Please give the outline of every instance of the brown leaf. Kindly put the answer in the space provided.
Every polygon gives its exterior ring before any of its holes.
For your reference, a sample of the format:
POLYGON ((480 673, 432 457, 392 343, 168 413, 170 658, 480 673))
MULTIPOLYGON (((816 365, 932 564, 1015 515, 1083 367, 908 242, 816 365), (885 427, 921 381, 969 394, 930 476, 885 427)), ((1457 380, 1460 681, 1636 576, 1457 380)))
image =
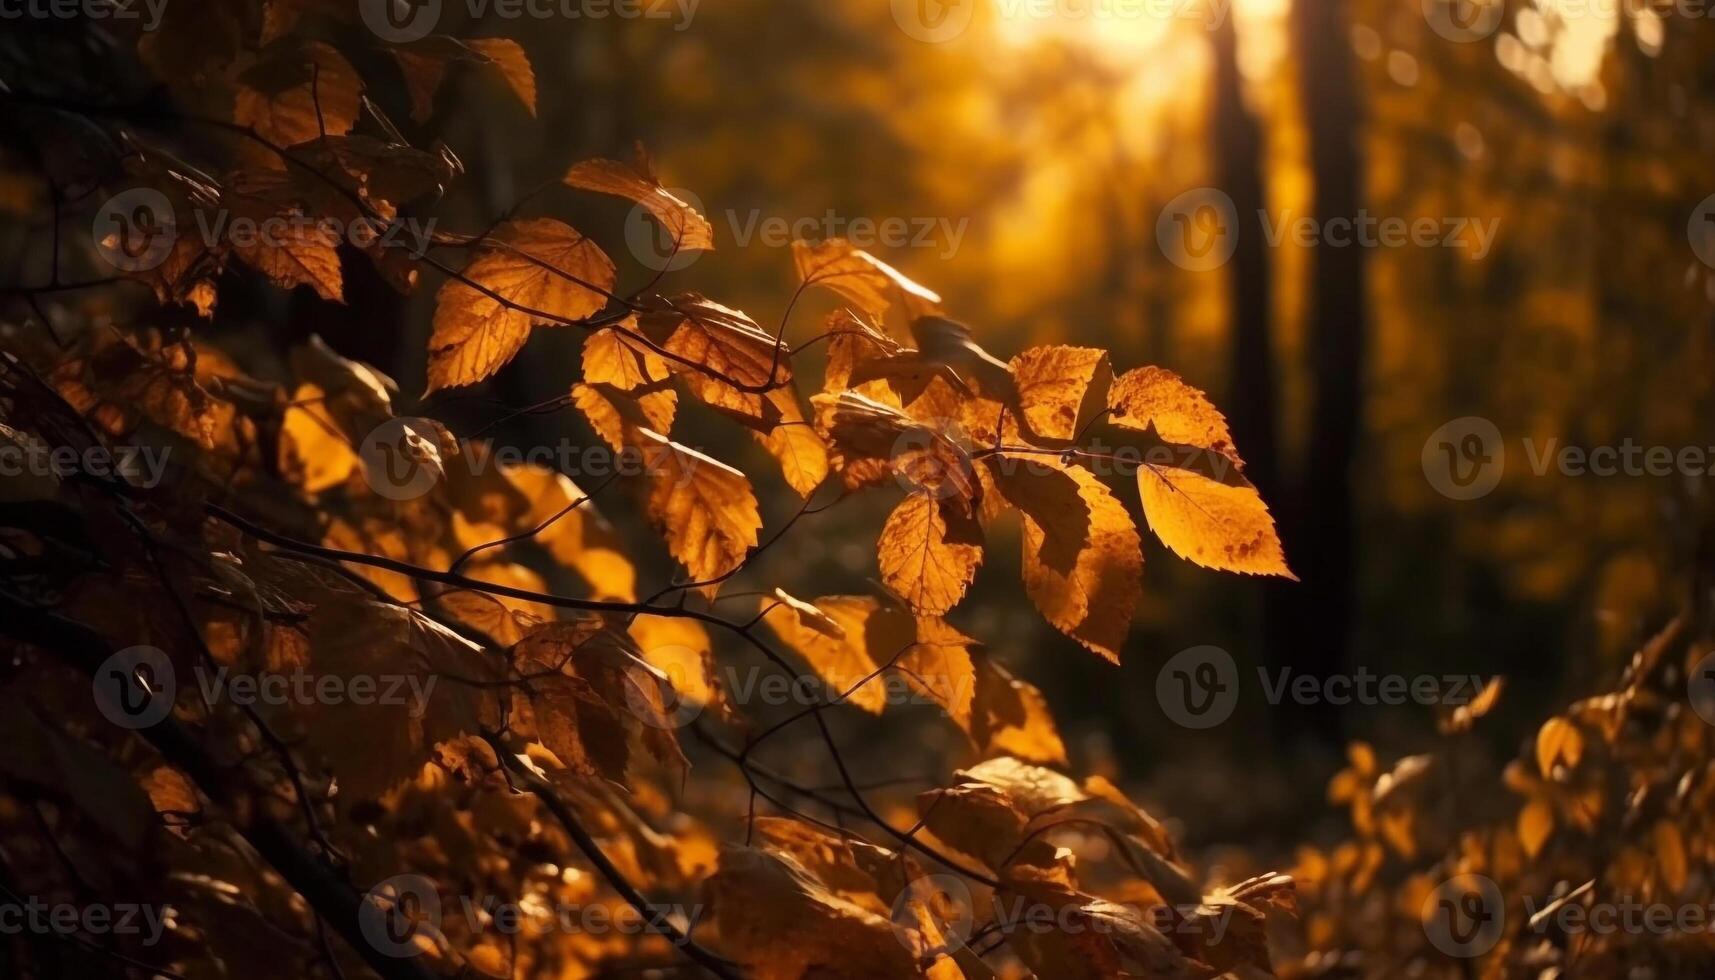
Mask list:
POLYGON ((534 318, 576 322, 601 310, 615 283, 615 266, 599 248, 569 226, 549 218, 507 222, 483 245, 480 253, 465 269, 462 276, 482 287, 482 291, 457 279, 445 283, 439 294, 429 350, 429 390, 476 383, 490 376, 517 354, 527 340, 534 318))
POLYGON ((537 113, 537 84, 532 66, 522 47, 515 40, 504 38, 465 39, 464 44, 497 70, 500 76, 534 117, 537 113))
POLYGON ((300 47, 277 50, 240 73, 234 112, 234 122, 254 129, 259 136, 281 147, 290 147, 331 134, 340 136, 351 131, 358 118, 362 81, 356 71, 337 50, 320 42, 308 42, 300 47))

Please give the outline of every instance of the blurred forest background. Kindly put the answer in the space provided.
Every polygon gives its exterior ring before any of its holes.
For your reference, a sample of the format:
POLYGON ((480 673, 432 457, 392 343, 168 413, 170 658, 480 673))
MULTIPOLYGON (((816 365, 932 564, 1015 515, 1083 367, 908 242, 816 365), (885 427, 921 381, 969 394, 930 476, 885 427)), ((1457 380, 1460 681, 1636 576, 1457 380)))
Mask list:
MULTIPOLYGON (((1236 0, 1230 10, 1184 7, 1145 17, 1021 16, 1022 5, 977 0, 970 27, 944 43, 923 42, 900 26, 900 4, 869 0, 706 0, 689 19, 470 19, 465 4, 447 3, 439 33, 519 39, 537 70, 539 119, 469 76, 427 123, 396 120, 409 136, 445 139, 472 174, 435 210, 451 228, 482 229, 526 196, 593 234, 631 289, 655 276, 620 236, 629 206, 558 186, 567 162, 648 148, 666 185, 692 189, 716 229, 716 245, 675 280, 776 323, 796 283, 787 241, 741 240, 753 222, 900 219, 936 227, 924 244, 865 246, 937 291, 999 357, 1037 343, 1110 348, 1116 365, 1163 364, 1209 392, 1228 414, 1302 584, 1210 575, 1147 545, 1145 605, 1118 670, 1078 651, 1015 595, 1017 548, 995 547, 960 621, 1052 702, 1077 769, 1113 775, 1190 826, 1191 843, 1286 844, 1328 810, 1323 789, 1347 738, 1367 738, 1391 754, 1419 749, 1435 732, 1429 709, 1272 707, 1258 695, 1255 666, 1286 665, 1301 673, 1506 674, 1513 682, 1488 734, 1508 757, 1553 707, 1595 688, 1677 604, 1707 479, 1534 475, 1519 443, 1714 445, 1710 393, 1715 275, 1687 235, 1695 208, 1715 190, 1715 31, 1707 18, 1653 5, 1508 0, 1494 34, 1467 43, 1443 36, 1417 0, 1236 0), (1169 201, 1202 186, 1221 189, 1243 215, 1351 214, 1499 223, 1492 247, 1318 248, 1267 242, 1247 216, 1232 261, 1209 271, 1184 270, 1162 251, 1157 225, 1169 201), (1186 732, 1164 717, 1154 693, 1159 665, 1177 651, 1206 643, 1231 651, 1247 681, 1235 718, 1207 732, 1186 732), (1431 432, 1465 415, 1492 420, 1513 456, 1498 489, 1479 500, 1451 501, 1426 480, 1422 456, 1431 432)), ((222 285, 220 341, 265 361, 311 332, 403 379, 420 378, 434 292, 401 298, 367 269, 347 281, 348 306, 333 308, 310 295, 222 285)), ((769 559, 783 586, 867 592, 871 535, 889 503, 870 499, 835 511, 769 559)), ((443 393, 423 407, 463 434, 562 393, 579 336, 542 336, 482 394, 443 393)), ((539 445, 582 429, 570 411, 509 420, 495 433, 502 444, 539 445)), ((397 70, 377 51, 360 69, 386 105, 406 103, 397 70)), ((832 298, 803 299, 788 340, 807 340, 832 298)), ((609 516, 639 523, 616 498, 609 516)))

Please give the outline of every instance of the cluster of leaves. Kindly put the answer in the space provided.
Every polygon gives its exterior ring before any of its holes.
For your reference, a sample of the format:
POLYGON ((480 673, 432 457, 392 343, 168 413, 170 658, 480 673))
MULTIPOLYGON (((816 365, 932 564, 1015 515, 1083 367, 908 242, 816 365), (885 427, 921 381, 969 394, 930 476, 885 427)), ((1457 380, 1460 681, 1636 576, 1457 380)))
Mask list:
MULTIPOLYGON (((175 910, 157 949, 43 937, 8 948, 28 972, 131 967, 194 977, 252 973, 537 976, 691 963, 723 977, 1198 976, 1270 964, 1264 924, 1293 907, 1291 879, 1271 876, 1205 892, 1160 824, 1100 777, 1075 783, 1045 699, 950 621, 982 563, 987 528, 1015 514, 1024 532, 1023 588, 1051 624, 1116 663, 1142 590, 1142 542, 1128 508, 1098 476, 1124 460, 1084 441, 1165 449, 1177 464, 1132 464, 1148 526, 1173 553, 1216 570, 1290 576, 1274 527, 1219 413, 1202 393, 1160 367, 1115 374, 1105 351, 1054 345, 995 358, 919 283, 843 240, 796 245, 799 290, 828 289, 844 303, 814 337, 788 345, 790 309, 775 332, 703 295, 619 290, 619 267, 596 243, 557 218, 508 216, 477 236, 438 232, 421 252, 335 235, 333 227, 381 229, 414 207, 428 207, 463 170, 449 148, 411 146, 338 47, 309 33, 351 19, 349 4, 272 0, 262 5, 177 6, 135 52, 178 99, 172 112, 6 91, 5 106, 39 142, 53 210, 144 187, 171 203, 154 232, 173 236, 164 262, 117 276, 149 286, 155 305, 115 305, 129 320, 98 323, 88 309, 42 311, 42 296, 122 294, 113 277, 63 282, 56 234, 52 283, 19 289, 38 319, 5 328, 0 437, 6 449, 86 460, 125 445, 169 452, 164 483, 92 467, 4 481, 3 731, 19 750, 0 761, 0 873, 12 894, 155 903, 175 910), (479 384, 516 358, 536 329, 584 330, 581 376, 564 395, 606 447, 642 459, 641 504, 684 577, 652 592, 641 589, 638 555, 568 476, 397 411, 398 385, 314 340, 265 376, 219 345, 221 286, 240 274, 339 303, 356 262, 403 293, 441 276, 428 352, 427 391, 479 384), (967 739, 970 764, 942 788, 903 799, 857 783, 827 715, 883 712, 890 675, 920 690, 967 739), (798 598, 759 576, 754 559, 803 519, 851 495, 896 485, 905 489, 877 541, 881 594, 798 598), (420 957, 391 958, 361 930, 367 889, 405 871, 431 879, 449 909, 495 897, 527 907, 632 906, 649 925, 644 934, 571 932, 532 920, 516 930, 484 914, 412 923, 420 957), (738 423, 768 452, 801 505, 769 540, 752 476, 674 438, 678 414, 693 404, 738 423), (208 676, 297 672, 350 683, 388 676, 428 694, 418 702, 241 703, 209 695, 208 676), (746 652, 834 692, 764 730, 719 678, 719 658, 746 652), (163 722, 134 731, 112 724, 89 695, 111 655, 140 645, 162 651, 176 685, 133 671, 128 681, 172 704, 163 722), (237 243, 194 233, 211 213, 286 220, 275 237, 237 243), (826 760, 793 759, 785 773, 759 761, 763 745, 799 721, 826 760), (387 494, 389 450, 435 478, 419 495, 387 494), (799 354, 825 342, 826 371, 806 403, 799 354), (1055 912, 1046 931, 994 913, 1017 902, 1055 912), (717 791, 736 773, 747 791, 744 820, 717 791), (713 909, 706 921, 668 914, 700 896, 713 909), (725 780, 690 775, 690 752, 720 768, 725 780), (761 610, 731 619, 731 602, 762 593, 761 610), (966 890, 962 906, 930 871, 966 890)), ((436 38, 390 47, 420 121, 453 64, 494 70, 530 105, 534 76, 515 41, 436 38)), ((566 186, 633 201, 687 250, 714 247, 710 223, 663 187, 641 156, 570 166, 566 186)))
POLYGON ((1709 815, 1715 730, 1686 702, 1687 679, 1711 653, 1709 636, 1689 614, 1666 627, 1631 658, 1615 690, 1574 702, 1565 713, 1548 719, 1514 759, 1490 762, 1473 731, 1502 695, 1496 680, 1478 698, 1441 719, 1445 748, 1384 765, 1363 742, 1351 746, 1349 766, 1329 785, 1329 800, 1349 808, 1355 836, 1332 850, 1303 849, 1294 875, 1302 893, 1308 954, 1282 976, 1401 975, 1436 977, 1701 976, 1715 961, 1715 946, 1707 929, 1681 927, 1683 911, 1705 915, 1715 901, 1706 867, 1715 850, 1709 815), (1491 930, 1469 948, 1439 949, 1432 940, 1441 894, 1474 895, 1484 879, 1494 887, 1483 899, 1491 930))

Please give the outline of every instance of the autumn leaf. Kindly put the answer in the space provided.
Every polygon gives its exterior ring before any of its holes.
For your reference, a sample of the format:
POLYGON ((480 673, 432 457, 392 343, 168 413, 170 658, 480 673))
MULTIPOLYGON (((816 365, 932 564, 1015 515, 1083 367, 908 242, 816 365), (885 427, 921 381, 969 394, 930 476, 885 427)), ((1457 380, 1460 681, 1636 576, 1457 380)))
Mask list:
POLYGON ((714 249, 713 230, 709 222, 688 203, 675 196, 659 183, 640 147, 637 161, 629 164, 607 158, 580 162, 569 169, 562 179, 569 186, 621 197, 641 206, 667 230, 675 244, 675 252, 714 249))
POLYGON ((1226 456, 1242 466, 1225 418, 1204 393, 1188 384, 1171 371, 1158 367, 1147 367, 1127 372, 1114 380, 1107 399, 1112 419, 1119 425, 1140 431, 1152 429, 1167 443, 1203 449, 1226 456))
POLYGON ((870 316, 880 319, 897 302, 910 318, 938 310, 942 299, 935 293, 909 279, 896 269, 844 239, 832 238, 819 243, 797 241, 793 243, 794 262, 801 283, 807 286, 822 286, 834 291, 870 316))
POLYGON ((1539 730, 1535 745, 1536 757, 1540 771, 1545 778, 1552 778, 1556 767, 1563 764, 1568 769, 1576 768, 1583 755, 1584 745, 1583 735, 1573 723, 1564 718, 1556 717, 1548 720, 1539 730))
POLYGON ((776 597, 763 599, 763 621, 826 682, 830 693, 863 710, 879 715, 886 703, 886 686, 880 679, 870 679, 889 658, 906 651, 914 640, 909 617, 889 616, 879 602, 871 597, 831 596, 804 603, 778 590, 776 597), (884 646, 894 644, 879 663, 871 653, 872 645, 884 646))
POLYGON ((643 430, 645 460, 651 486, 648 502, 649 517, 666 537, 669 549, 697 582, 715 580, 738 568, 757 543, 761 521, 752 487, 742 473, 709 457, 674 442, 650 430, 643 430))
POLYGON ((1066 751, 1045 698, 1037 687, 1017 678, 986 655, 974 661, 976 685, 972 709, 971 738, 985 754, 1014 756, 1025 761, 1043 765, 1065 765, 1066 751))
POLYGON ((350 132, 356 122, 363 85, 358 73, 337 50, 320 42, 309 42, 297 48, 277 51, 243 71, 239 76, 233 121, 256 131, 259 136, 280 147, 290 147, 331 134, 340 135, 350 132))
POLYGON ((959 604, 983 559, 982 531, 976 519, 923 493, 909 495, 892 513, 883 527, 878 545, 878 555, 883 583, 920 615, 939 615, 959 604))
POLYGON ((1288 567, 1271 515, 1257 490, 1247 483, 1232 486, 1191 470, 1144 464, 1137 475, 1143 506, 1151 531, 1173 552, 1202 567, 1247 574, 1276 575, 1297 580, 1288 567))
POLYGON ((1023 575, 1026 591, 1043 615, 1058 629, 1116 664, 1142 591, 1143 558, 1138 533, 1126 509, 1094 475, 1081 467, 1052 465, 1013 457, 990 459, 1000 493, 1023 514, 1023 575))
POLYGON ((525 106, 533 117, 537 112, 537 85, 533 68, 526 54, 517 41, 506 38, 467 39, 464 44, 481 57, 486 64, 493 67, 506 84, 525 106))
POLYGON ((735 386, 758 389, 777 385, 791 379, 790 352, 745 314, 692 292, 666 301, 663 307, 646 311, 638 318, 640 332, 672 356, 670 368, 683 374, 715 375, 735 386))
POLYGON ((572 401, 598 435, 618 454, 628 447, 643 445, 646 441, 638 432, 647 429, 670 434, 677 411, 677 393, 669 389, 629 392, 606 383, 596 384, 577 383, 573 385, 570 395, 572 401))
POLYGON ((804 418, 795 387, 777 388, 766 396, 779 415, 770 431, 752 433, 779 464, 785 481, 799 496, 807 498, 823 483, 831 470, 828 448, 813 426, 804 418))
POLYGON ((343 302, 343 278, 337 249, 341 241, 329 225, 311 219, 306 210, 308 199, 295 180, 284 172, 254 171, 237 173, 229 177, 227 198, 233 221, 249 222, 260 233, 244 237, 234 235, 230 246, 239 259, 269 278, 276 285, 288 290, 299 285, 311 286, 323 300, 343 302))
POLYGON ((533 321, 577 321, 602 310, 615 284, 615 267, 601 250, 569 226, 551 219, 533 219, 506 223, 481 246, 481 252, 463 271, 463 280, 449 280, 440 290, 429 349, 429 391, 483 381, 514 357, 525 344, 533 321))
POLYGON ((1020 409, 1031 433, 1041 438, 1072 441, 1097 411, 1104 407, 1113 375, 1107 352, 1098 349, 1066 346, 1031 347, 1013 358, 1010 366, 1014 377, 1020 409))
POLYGON ((668 366, 660 355, 626 335, 635 329, 635 318, 629 318, 617 328, 604 328, 590 334, 583 343, 582 366, 585 383, 608 384, 623 391, 632 391, 640 387, 665 381, 669 376, 668 366))
POLYGON ((319 493, 344 483, 359 466, 359 459, 348 438, 326 404, 327 398, 322 389, 312 384, 303 384, 295 391, 282 419, 279 449, 281 471, 309 493, 319 493))

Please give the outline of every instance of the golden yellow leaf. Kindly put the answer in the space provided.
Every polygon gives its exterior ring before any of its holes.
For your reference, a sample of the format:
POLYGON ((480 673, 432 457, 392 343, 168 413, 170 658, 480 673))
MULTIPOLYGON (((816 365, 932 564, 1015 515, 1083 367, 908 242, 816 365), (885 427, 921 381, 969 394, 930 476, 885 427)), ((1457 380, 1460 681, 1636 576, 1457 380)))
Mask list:
POLYGON ((1023 523, 1023 578, 1027 593, 1050 623, 1091 650, 1116 664, 1142 592, 1143 559, 1139 535, 1127 510, 1100 480, 1083 468, 1008 457, 991 458, 1000 493, 1021 512, 1023 523))
POLYGON ((940 615, 959 604, 983 559, 982 531, 976 519, 925 494, 913 493, 897 507, 885 522, 877 548, 882 581, 918 615, 940 615))
POLYGON ((429 349, 429 390, 476 383, 492 375, 523 347, 535 318, 574 322, 602 309, 615 283, 615 267, 602 251, 571 227, 551 219, 531 219, 502 225, 463 272, 465 278, 483 287, 483 291, 458 280, 448 280, 439 293, 429 349))
POLYGON ((641 430, 651 489, 648 502, 649 517, 665 535, 670 551, 698 582, 716 579, 739 567, 756 544, 761 521, 752 487, 742 473, 707 456, 673 442, 652 430, 641 430))
POLYGON ((1113 379, 1108 353, 1099 349, 1067 346, 1046 346, 1027 349, 1014 357, 1011 363, 1021 411, 1031 433, 1039 437, 1060 440, 1074 439, 1080 426, 1106 405, 1108 389, 1113 379))
POLYGON ((682 698, 699 705, 723 704, 724 697, 715 674, 712 644, 704 626, 690 618, 640 615, 633 619, 628 629, 643 660, 664 674, 672 687, 682 698))
POLYGON ((1540 771, 1545 778, 1552 778, 1556 765, 1563 764, 1569 769, 1576 768, 1582 756, 1583 748, 1583 736, 1574 724, 1562 717, 1549 718, 1539 730, 1536 741, 1536 757, 1540 771))
POLYGON ((676 358, 668 361, 670 369, 681 374, 696 373, 706 377, 711 373, 735 384, 757 389, 778 385, 791 378, 790 352, 743 312, 724 306, 693 292, 670 299, 664 308, 645 312, 638 320, 640 332, 676 358))
POLYGON ((1544 797, 1532 798, 1520 811, 1517 820, 1517 833, 1521 844, 1529 857, 1535 859, 1554 830, 1555 816, 1552 803, 1544 797))
POLYGON ((677 393, 670 389, 625 391, 605 383, 593 384, 579 383, 572 386, 571 394, 572 401, 599 436, 617 453, 629 446, 641 445, 645 441, 637 434, 641 428, 670 434, 677 411, 677 393))
POLYGON ((807 616, 794 599, 783 603, 764 597, 764 622, 826 682, 830 698, 844 696, 845 702, 879 715, 886 703, 886 687, 881 678, 869 679, 887 660, 904 649, 914 640, 908 616, 890 615, 877 599, 861 596, 829 596, 814 600, 815 615, 807 616), (881 655, 880 663, 872 654, 872 647, 883 647, 894 646, 881 655))
POLYGON ((582 355, 583 381, 592 384, 608 384, 623 391, 632 391, 643 386, 666 381, 669 375, 667 364, 658 354, 627 336, 628 331, 635 329, 635 318, 630 318, 618 328, 604 328, 591 334, 585 339, 582 355))
POLYGON ((1656 824, 1652 835, 1657 863, 1662 880, 1670 893, 1679 893, 1685 888, 1689 877, 1689 867, 1684 837, 1679 826, 1671 820, 1664 819, 1656 824))
POLYGON ((675 196, 660 184, 648 165, 648 160, 640 155, 638 161, 632 164, 606 159, 583 161, 571 167, 562 179, 569 186, 622 197, 640 205, 664 226, 676 244, 677 251, 714 249, 713 230, 707 219, 688 203, 675 196))
POLYGON ((811 424, 804 418, 795 388, 788 386, 771 391, 766 398, 779 414, 771 431, 753 433, 756 438, 779 463, 786 483, 800 496, 808 498, 827 477, 830 467, 828 448, 811 424))
POLYGON ((1171 551, 1203 567, 1248 574, 1276 575, 1296 579, 1288 567, 1271 515, 1256 489, 1248 484, 1230 485, 1189 470, 1144 464, 1137 472, 1143 506, 1151 530, 1171 551))
POLYGON ((845 641, 846 633, 840 623, 813 603, 803 601, 789 594, 783 589, 777 587, 774 591, 775 599, 797 614, 800 625, 835 641, 845 641))
POLYGON ((940 309, 941 297, 913 281, 888 264, 842 238, 832 238, 819 243, 795 241, 793 247, 795 265, 801 282, 806 285, 819 285, 831 289, 871 316, 880 319, 897 300, 910 318, 940 309))
POLYGON ((1141 431, 1152 427, 1165 442, 1211 450, 1236 460, 1240 459, 1224 417, 1205 394, 1165 368, 1151 366, 1126 372, 1115 380, 1108 395, 1108 407, 1116 424, 1141 431))

